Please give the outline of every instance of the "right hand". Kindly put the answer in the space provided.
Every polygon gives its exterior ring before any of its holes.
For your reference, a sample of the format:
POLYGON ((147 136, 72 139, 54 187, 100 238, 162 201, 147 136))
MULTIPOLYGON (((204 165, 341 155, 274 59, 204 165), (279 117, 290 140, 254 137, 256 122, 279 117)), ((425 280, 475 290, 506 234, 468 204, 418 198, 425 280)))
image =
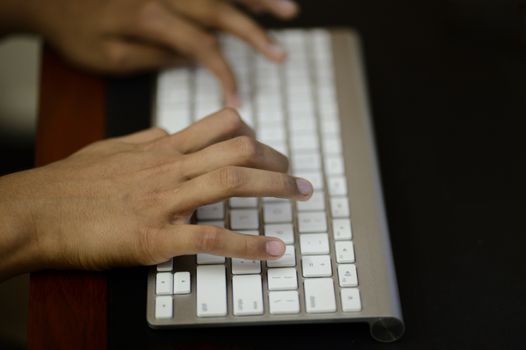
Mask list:
POLYGON ((203 253, 251 259, 277 259, 284 253, 285 247, 281 240, 272 237, 245 235, 214 226, 187 224, 187 220, 197 207, 235 196, 261 197, 268 196, 306 200, 312 195, 312 185, 306 180, 287 175, 288 159, 271 148, 256 141, 252 130, 243 123, 235 110, 224 109, 173 135, 169 135, 161 129, 151 129, 126 136, 97 142, 82 149, 68 158, 43 167, 0 178, 0 208, 7 218, 22 219, 10 225, 11 229, 25 230, 13 235, 18 241, 32 245, 10 253, 19 258, 26 257, 18 266, 25 266, 29 263, 37 264, 30 269, 53 268, 104 269, 119 266, 158 264, 174 256, 203 253))

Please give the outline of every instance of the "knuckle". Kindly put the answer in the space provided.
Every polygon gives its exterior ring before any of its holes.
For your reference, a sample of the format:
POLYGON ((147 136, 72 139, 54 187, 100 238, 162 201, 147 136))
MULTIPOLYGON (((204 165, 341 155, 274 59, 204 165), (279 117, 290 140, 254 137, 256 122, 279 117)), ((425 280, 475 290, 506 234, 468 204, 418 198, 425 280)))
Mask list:
POLYGON ((156 245, 157 239, 156 240, 157 232, 149 228, 145 228, 139 232, 139 238, 137 244, 137 262, 142 265, 150 265, 157 262, 157 249, 156 245))
POLYGON ((225 167, 217 170, 217 181, 219 184, 219 186, 229 193, 232 192, 241 187, 247 182, 242 172, 239 168, 235 167, 225 167))
POLYGON ((243 161, 247 161, 250 162, 255 160, 259 155, 259 148, 258 144, 256 140, 250 137, 246 136, 241 136, 236 138, 234 144, 235 148, 243 161))
POLYGON ((222 116, 224 124, 229 131, 234 132, 239 131, 237 130, 243 129, 242 128, 244 124, 242 120, 240 115, 236 109, 229 107, 224 107, 226 108, 222 109, 220 113, 222 116))
POLYGON ((213 227, 209 227, 200 234, 196 236, 196 250, 200 252, 215 252, 220 247, 221 237, 221 229, 213 227))

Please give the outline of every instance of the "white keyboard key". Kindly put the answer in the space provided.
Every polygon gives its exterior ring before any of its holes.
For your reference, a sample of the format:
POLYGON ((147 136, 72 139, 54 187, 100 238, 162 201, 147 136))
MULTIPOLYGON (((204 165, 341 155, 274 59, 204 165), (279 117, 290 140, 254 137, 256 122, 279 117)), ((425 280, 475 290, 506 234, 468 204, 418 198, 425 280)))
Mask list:
POLYGON ((331 260, 329 255, 308 255, 302 257, 302 265, 303 275, 305 278, 314 277, 328 277, 332 276, 331 260))
POLYGON ((276 141, 285 142, 286 142, 286 136, 284 126, 280 127, 274 126, 266 126, 264 127, 260 127, 257 132, 257 138, 263 143, 271 143, 276 141))
POLYGON ((255 315, 259 315, 263 314, 263 304, 261 275, 239 275, 237 276, 233 276, 232 280, 233 300, 233 312, 235 316, 255 315))
POLYGON ((327 254, 329 254, 329 246, 328 235, 324 233, 320 234, 300 234, 300 240, 301 254, 304 255, 327 254))
POLYGON ((340 287, 354 287, 358 285, 358 283, 356 267, 354 264, 339 264, 338 267, 338 271, 339 283, 340 287))
POLYGON ((298 212, 298 224, 300 233, 323 232, 327 232, 326 212, 298 212))
POLYGON ((347 187, 346 178, 343 176, 329 176, 328 179, 328 184, 329 194, 332 196, 342 196, 347 194, 347 187))
POLYGON ((339 263, 353 263, 355 260, 353 241, 336 241, 335 244, 336 257, 336 261, 339 263))
POLYGON ((156 294, 159 295, 171 295, 173 290, 173 277, 172 273, 168 272, 164 272, 160 273, 157 273, 156 278, 156 294))
POLYGON ((259 224, 258 211, 257 209, 235 209, 230 211, 230 224, 232 230, 255 230, 259 228, 259 224))
POLYGON ((197 316, 200 317, 209 317, 226 316, 227 312, 226 276, 225 265, 206 265, 204 266, 197 266, 196 272, 197 316))
POLYGON ((319 146, 318 142, 317 135, 313 133, 314 134, 304 134, 291 137, 290 141, 291 143, 291 149, 294 151, 319 151, 319 146))
POLYGON ((294 244, 294 232, 292 224, 267 224, 264 229, 265 231, 265 236, 272 237, 276 237, 281 239, 286 244, 294 244))
POLYGON ((299 313, 300 309, 299 302, 299 296, 297 291, 274 291, 269 293, 269 308, 271 314, 295 314, 299 313))
POLYGON ((317 128, 316 120, 313 116, 313 118, 291 118, 289 121, 289 126, 291 131, 302 132, 310 131, 311 132, 316 132, 317 128))
POLYGON ((333 217, 336 218, 342 218, 349 217, 349 210, 348 201, 346 197, 332 197, 330 201, 331 203, 331 212, 333 217))
POLYGON ((197 264, 201 265, 212 264, 224 264, 225 262, 225 257, 204 253, 200 253, 198 254, 197 255, 197 264))
POLYGON ((295 290, 298 288, 297 281, 297 276, 295 268, 272 268, 267 270, 268 284, 268 290, 295 290))
POLYGON ((333 219, 333 237, 335 241, 342 240, 350 240, 352 239, 352 235, 351 224, 350 219, 333 219))
POLYGON ((224 204, 223 202, 220 202, 216 203, 202 206, 198 208, 197 209, 197 213, 196 213, 198 220, 217 220, 224 219, 224 204))
POLYGON ((292 158, 292 164, 294 170, 319 170, 321 167, 321 160, 319 154, 314 152, 310 152, 308 153, 304 153, 294 154, 292 158))
POLYGON ((298 211, 316 211, 325 210, 325 193, 322 191, 315 191, 309 200, 305 201, 297 201, 297 207, 298 211))
POLYGON ((265 223, 278 223, 282 222, 286 223, 288 222, 292 222, 292 207, 290 202, 285 203, 264 203, 264 217, 265 223))
POLYGON ((341 288, 341 294, 342 310, 345 312, 355 312, 361 310, 361 302, 359 290, 358 288, 341 288))
POLYGON ((343 157, 340 155, 336 155, 332 156, 327 156, 325 159, 325 172, 327 176, 336 175, 343 175, 345 171, 343 157))
POLYGON ((235 258, 232 258, 232 274, 236 275, 249 274, 259 274, 261 271, 261 264, 259 260, 251 260, 235 258))
POLYGON ((323 189, 324 186, 323 179, 322 175, 320 171, 295 171, 294 174, 297 178, 298 177, 304 178, 310 181, 313 186, 313 190, 318 190, 323 189))
POLYGON ((315 279, 306 279, 304 282, 306 312, 310 313, 321 313, 336 312, 336 304, 333 280, 330 278, 317 278, 315 279))
POLYGON ((171 319, 173 316, 173 301, 172 296, 157 296, 155 299, 155 318, 158 319, 171 319))
POLYGON ((286 249, 284 255, 280 258, 276 260, 267 260, 267 267, 271 268, 278 267, 292 267, 296 266, 296 264, 295 249, 293 245, 286 245, 286 249))
POLYGON ((325 137, 322 142, 323 146, 323 153, 326 155, 330 155, 341 154, 342 152, 342 146, 341 141, 339 138, 335 137, 325 137))
POLYGON ((258 204, 258 199, 254 197, 233 197, 229 199, 229 203, 231 208, 256 208, 258 204))
POLYGON ((173 278, 174 282, 173 289, 173 293, 176 294, 189 294, 191 291, 191 281, 190 272, 175 272, 173 278))
POLYGON ((168 272, 172 271, 173 267, 173 259, 170 259, 167 261, 157 265, 157 271, 160 272, 168 272))
POLYGON ((333 136, 338 135, 339 138, 339 133, 340 127, 338 119, 326 118, 323 114, 322 116, 322 121, 321 126, 322 132, 325 136, 323 137, 327 137, 329 135, 333 136))

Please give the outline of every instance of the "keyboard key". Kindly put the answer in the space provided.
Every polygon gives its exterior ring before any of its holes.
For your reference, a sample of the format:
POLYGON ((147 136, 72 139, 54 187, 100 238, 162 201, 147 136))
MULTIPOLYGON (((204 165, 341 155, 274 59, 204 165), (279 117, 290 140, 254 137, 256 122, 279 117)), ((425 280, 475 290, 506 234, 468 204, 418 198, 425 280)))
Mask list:
POLYGON ((292 222, 292 207, 290 201, 285 203, 264 203, 264 217, 265 223, 277 223, 284 222, 282 223, 292 222))
POLYGON ((299 302, 299 296, 297 291, 274 291, 269 293, 269 308, 271 314, 295 314, 299 313, 300 309, 299 302))
POLYGON ((157 273, 156 278, 156 294, 159 295, 168 295, 172 294, 173 289, 173 277, 172 273, 168 272, 163 272, 161 273, 157 273))
POLYGON ((220 202, 216 203, 202 206, 198 208, 197 209, 197 213, 196 213, 198 220, 217 220, 224 219, 224 204, 223 202, 220 202))
POLYGON ((303 275, 305 278, 314 277, 328 277, 332 276, 332 271, 330 257, 329 255, 314 255, 310 256, 302 256, 302 263, 303 275))
POLYGON ((320 155, 316 153, 311 152, 309 153, 293 154, 292 159, 293 170, 317 170, 321 169, 321 162, 320 155))
POLYGON ((346 178, 343 176, 329 176, 328 179, 328 184, 329 194, 332 196, 342 196, 347 194, 347 187, 346 178))
POLYGON ((317 278, 315 279, 307 279, 304 281, 305 299, 306 311, 309 313, 319 313, 336 312, 336 304, 333 280, 330 278, 317 278))
POLYGON ((294 290, 298 289, 297 280, 296 268, 271 268, 267 270, 268 284, 268 289, 272 291, 275 290, 294 290))
POLYGON ((173 277, 174 283, 173 290, 174 294, 189 294, 191 291, 191 281, 190 272, 176 272, 173 277))
POLYGON ((361 302, 359 290, 358 288, 342 288, 340 292, 341 294, 342 310, 345 312, 355 312, 361 310, 361 302))
POLYGON ((326 213, 324 212, 298 212, 298 224, 300 233, 321 232, 327 232, 326 213))
POLYGON ((258 213, 257 209, 235 209, 230 211, 230 224, 232 230, 255 230, 259 228, 259 222, 258 213))
POLYGON ((242 276, 233 276, 232 280, 233 300, 233 313, 238 316, 253 315, 258 315, 263 314, 262 285, 261 276, 259 275, 246 275, 242 276))
POLYGON ((341 141, 339 138, 333 137, 325 137, 322 142, 323 147, 323 153, 326 155, 334 155, 341 154, 342 152, 342 146, 341 141))
POLYGON ((353 243, 352 241, 337 241, 336 243, 335 241, 336 261, 339 263, 351 263, 355 262, 355 259, 353 243))
POLYGON ((229 203, 231 208, 256 208, 258 205, 258 199, 254 197, 233 197, 229 199, 229 203))
POLYGON ((340 155, 334 155, 332 156, 327 156, 325 159, 325 172, 327 176, 336 175, 343 175, 345 170, 344 165, 343 157, 340 155))
POLYGON ((200 253, 198 254, 197 255, 197 264, 201 265, 210 264, 224 264, 225 262, 225 257, 204 253, 200 253))
POLYGON ((173 268, 173 259, 169 259, 169 260, 163 263, 157 265, 157 271, 160 272, 171 272, 173 268))
POLYGON ((275 237, 279 238, 284 241, 285 244, 294 244, 294 232, 292 224, 266 224, 265 227, 265 236, 271 237, 275 237))
POLYGON ((171 319, 173 316, 173 301, 172 296, 157 296, 155 299, 155 318, 158 319, 171 319))
POLYGON ((329 254, 329 248, 328 235, 324 233, 320 234, 300 234, 300 240, 301 254, 304 255, 329 254))
POLYGON ((333 236, 334 240, 350 240, 352 239, 352 235, 351 224, 350 219, 333 219, 333 236))
POLYGON ((227 313, 226 277, 225 265, 204 265, 202 266, 197 266, 196 275, 197 303, 197 317, 210 317, 225 316, 227 313))
POLYGON ((354 264, 339 264, 338 267, 338 271, 339 283, 340 287, 354 287, 358 285, 358 283, 356 267, 354 264))
POLYGON ((286 249, 284 255, 280 258, 276 260, 267 260, 267 267, 271 268, 278 267, 292 267, 296 266, 296 264, 295 249, 293 245, 286 245, 286 249))
POLYGON ((322 191, 315 191, 312 195, 310 199, 306 201, 298 201, 296 202, 298 211, 318 211, 325 210, 325 193, 322 191))
POLYGON ((293 136, 290 139, 291 144, 291 148, 293 152, 300 151, 318 151, 319 147, 317 135, 313 131, 312 133, 293 136))
POLYGON ((249 274, 259 274, 261 271, 261 264, 259 260, 251 260, 235 258, 232 258, 232 274, 236 275, 249 274))
POLYGON ((348 202, 346 197, 334 197, 330 199, 331 203, 331 212, 333 217, 336 218, 342 218, 349 217, 349 209, 348 202))

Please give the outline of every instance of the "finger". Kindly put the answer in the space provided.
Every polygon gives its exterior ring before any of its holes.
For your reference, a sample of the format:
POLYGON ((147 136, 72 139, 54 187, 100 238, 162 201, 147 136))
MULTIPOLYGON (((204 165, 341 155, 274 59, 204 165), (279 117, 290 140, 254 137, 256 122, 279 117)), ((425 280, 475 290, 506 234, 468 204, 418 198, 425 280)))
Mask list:
POLYGON ((223 256, 248 259, 267 260, 273 260, 282 256, 285 251, 285 245, 280 239, 273 237, 258 236, 236 233, 216 226, 194 225, 171 225, 162 230, 157 238, 158 246, 162 251, 160 255, 168 258, 173 256, 205 253, 223 256))
POLYGON ((178 63, 178 56, 172 51, 162 47, 119 39, 111 39, 106 45, 105 50, 107 66, 110 71, 116 73, 120 73, 132 71, 140 71, 163 67, 172 66, 178 63))
POLYGON ((173 211, 178 212, 192 210, 198 207, 206 204, 218 202, 230 197, 270 197, 287 198, 301 200, 307 200, 312 194, 313 189, 311 183, 307 180, 300 178, 293 177, 283 173, 240 167, 230 166, 222 168, 216 170, 187 181, 175 190, 168 194, 166 199, 169 203, 173 203, 173 211))
POLYGON ((198 151, 207 147, 215 143, 239 136, 244 136, 255 137, 253 130, 246 124, 242 120, 237 111, 231 108, 224 108, 224 109, 198 121, 187 128, 169 137, 161 142, 166 144, 160 146, 166 147, 167 146, 175 149, 182 153, 189 153, 198 151))
POLYGON ((299 6, 294 1, 288 0, 241 0, 240 2, 244 4, 257 13, 262 12, 268 12, 273 14, 283 19, 289 19, 295 16, 299 13, 299 6))
POLYGON ((162 138, 167 136, 168 132, 161 128, 152 128, 133 133, 125 136, 114 138, 115 141, 137 144, 151 142, 162 138))
POLYGON ((159 43, 194 59, 205 67, 214 74, 221 84, 227 105, 237 106, 239 104, 236 92, 236 85, 234 75, 220 51, 215 38, 211 35, 198 28, 188 20, 180 16, 175 15, 166 9, 153 7, 148 14, 148 16, 137 29, 133 29, 136 36, 138 36, 156 43, 159 43))
POLYGON ((185 157, 181 166, 183 175, 188 178, 193 178, 220 168, 228 166, 240 166, 279 172, 286 172, 288 169, 288 160, 285 156, 273 149, 247 136, 241 136, 226 141, 214 144, 198 152, 190 154, 185 157))

